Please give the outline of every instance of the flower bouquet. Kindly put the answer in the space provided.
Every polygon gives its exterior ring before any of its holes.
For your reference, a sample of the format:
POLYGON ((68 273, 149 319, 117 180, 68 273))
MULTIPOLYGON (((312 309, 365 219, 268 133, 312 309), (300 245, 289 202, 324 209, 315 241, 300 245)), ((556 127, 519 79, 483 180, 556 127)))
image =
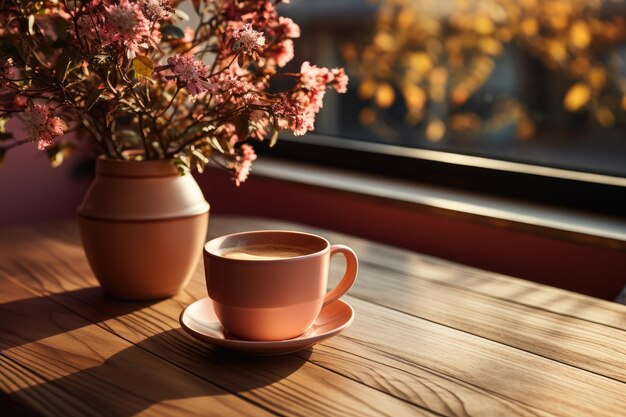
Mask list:
POLYGON ((177 7, 181 0, 51 0, 33 1, 5 0, 0 2, 0 158, 12 147, 33 141, 40 150, 46 150, 55 165, 81 140, 88 139, 96 146, 87 149, 111 159, 171 159, 182 174, 194 168, 201 172, 210 159, 232 171, 237 185, 244 181, 256 156, 251 141, 268 139, 274 144, 281 129, 301 135, 313 129, 315 117, 322 106, 325 92, 329 88, 345 93, 348 79, 342 69, 328 69, 303 62, 299 72, 279 72, 294 56, 293 39, 300 36, 300 28, 289 18, 279 16, 275 6, 282 1, 258 0, 193 0, 193 19, 177 7), (5 130, 6 120, 15 116, 22 120, 26 138, 15 137, 5 130))
POLYGON ((154 299, 173 295, 186 285, 194 271, 206 236, 209 206, 190 172, 193 168, 201 172, 211 160, 232 171, 237 186, 246 179, 256 155, 251 143, 268 139, 273 146, 281 129, 301 135, 311 130, 328 88, 345 93, 348 79, 342 69, 321 68, 304 61, 299 72, 278 71, 293 58, 293 39, 300 35, 300 29, 291 19, 279 16, 275 6, 281 1, 259 0, 192 0, 195 16, 189 17, 175 0, 0 0, 0 158, 12 147, 32 141, 57 164, 85 138, 95 146, 81 148, 97 154, 96 177, 78 210, 81 239, 91 268, 106 293, 124 299, 154 299), (12 136, 4 127, 11 116, 21 119, 26 137, 12 136))

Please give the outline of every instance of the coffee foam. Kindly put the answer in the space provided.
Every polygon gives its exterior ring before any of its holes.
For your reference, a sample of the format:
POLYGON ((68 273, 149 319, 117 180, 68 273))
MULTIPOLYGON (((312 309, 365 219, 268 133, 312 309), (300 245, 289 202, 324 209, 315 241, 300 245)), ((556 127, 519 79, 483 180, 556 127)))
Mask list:
POLYGON ((231 259, 248 260, 275 260, 291 258, 304 255, 311 253, 311 250, 296 246, 273 244, 259 244, 257 245, 251 245, 229 248, 225 249, 220 252, 220 256, 231 259))

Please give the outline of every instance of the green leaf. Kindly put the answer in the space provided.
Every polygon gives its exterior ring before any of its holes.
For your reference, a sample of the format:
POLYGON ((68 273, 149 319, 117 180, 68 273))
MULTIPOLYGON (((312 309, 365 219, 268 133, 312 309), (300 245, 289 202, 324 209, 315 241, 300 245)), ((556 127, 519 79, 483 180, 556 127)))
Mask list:
POLYGON ((12 133, 6 131, 6 125, 8 121, 8 119, 4 118, 0 118, 0 141, 3 140, 7 140, 13 138, 13 137, 12 133))
POLYGON ((154 70, 154 63, 150 58, 146 56, 139 55, 133 59, 132 63, 135 74, 135 78, 139 79, 143 76, 144 77, 150 78, 154 70))
POLYGON ((182 10, 178 9, 175 9, 174 12, 175 16, 182 21, 184 21, 186 22, 190 20, 190 16, 182 10))
POLYGON ((249 132, 249 113, 244 111, 238 115, 235 121, 235 126, 237 135, 241 141, 247 139, 249 132))
POLYGON ((28 31, 30 35, 34 35, 35 16, 33 15, 29 15, 28 18, 28 31))
POLYGON ((57 81, 62 83, 65 79, 67 75, 68 70, 71 64, 71 58, 69 55, 63 54, 57 60, 55 67, 55 78, 57 81))
POLYGON ((272 147, 276 144, 278 137, 278 136, 280 129, 278 122, 278 119, 275 117, 273 117, 273 131, 270 140, 270 142, 269 146, 272 147))
POLYGON ((160 29, 160 31, 163 35, 165 39, 180 39, 184 37, 184 31, 180 28, 176 26, 172 25, 167 25, 160 29))
POLYGON ((84 111, 89 111, 93 107, 100 97, 105 90, 104 88, 100 88, 102 89, 97 89, 91 92, 87 98, 85 102, 84 111))
POLYGON ((177 169, 179 175, 182 176, 190 172, 191 168, 190 166, 190 162, 188 157, 184 155, 179 155, 179 156, 173 159, 172 161, 174 165, 177 169))
POLYGON ((225 153, 223 148, 218 140, 214 137, 210 137, 209 139, 213 147, 221 153, 223 154, 225 153))
POLYGON ((92 63, 96 66, 106 65, 109 60, 109 55, 101 54, 93 56, 93 58, 92 63))
POLYGON ((192 152, 192 159, 194 167, 199 173, 203 173, 205 167, 209 162, 209 158, 204 155, 199 149, 194 149, 190 152, 192 152))
POLYGON ((61 165, 64 159, 64 153, 62 147, 58 145, 60 144, 56 144, 47 148, 45 152, 49 160, 52 167, 55 168, 61 165))
POLYGON ((133 148, 138 147, 141 143, 141 138, 138 132, 132 129, 123 129, 115 132, 115 138, 117 142, 124 148, 133 148))
POLYGON ((270 147, 274 147, 277 142, 278 136, 279 131, 275 129, 274 128, 271 136, 269 145, 270 147))

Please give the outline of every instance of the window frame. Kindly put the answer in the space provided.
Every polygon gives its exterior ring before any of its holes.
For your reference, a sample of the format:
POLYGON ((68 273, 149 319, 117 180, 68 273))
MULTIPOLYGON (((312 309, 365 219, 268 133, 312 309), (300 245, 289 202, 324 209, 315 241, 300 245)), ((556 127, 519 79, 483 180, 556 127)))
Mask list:
POLYGON ((387 177, 403 179, 468 191, 538 203, 559 207, 626 218, 626 178, 509 161, 419 148, 412 148, 313 134, 308 134, 303 138, 281 137, 276 145, 271 150, 265 141, 255 146, 258 153, 289 160, 347 169, 387 177))

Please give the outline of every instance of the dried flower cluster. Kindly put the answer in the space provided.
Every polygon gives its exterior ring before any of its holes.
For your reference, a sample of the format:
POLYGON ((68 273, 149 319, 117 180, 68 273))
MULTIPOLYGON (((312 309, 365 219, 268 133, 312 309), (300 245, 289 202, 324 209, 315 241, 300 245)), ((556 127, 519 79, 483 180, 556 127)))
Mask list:
POLYGON ((202 171, 210 159, 231 170, 238 185, 246 179, 256 155, 249 141, 268 139, 274 144, 279 130, 288 130, 300 135, 312 130, 327 88, 345 93, 348 79, 342 69, 319 68, 305 61, 299 73, 278 73, 294 56, 293 39, 300 36, 300 27, 290 19, 278 15, 274 4, 281 2, 266 0, 194 0, 193 5, 198 17, 198 26, 181 29, 190 18, 177 8, 179 0, 48 0, 33 2, 5 0, 0 3, 0 136, 0 158, 10 147, 33 141, 56 161, 72 138, 93 138, 99 153, 111 158, 124 158, 138 153, 128 151, 142 149, 142 159, 172 159, 183 173, 193 168, 202 171), (13 138, 4 128, 7 118, 20 117, 28 138, 13 138), (275 76, 293 79, 289 90, 270 89, 270 83, 275 76))

